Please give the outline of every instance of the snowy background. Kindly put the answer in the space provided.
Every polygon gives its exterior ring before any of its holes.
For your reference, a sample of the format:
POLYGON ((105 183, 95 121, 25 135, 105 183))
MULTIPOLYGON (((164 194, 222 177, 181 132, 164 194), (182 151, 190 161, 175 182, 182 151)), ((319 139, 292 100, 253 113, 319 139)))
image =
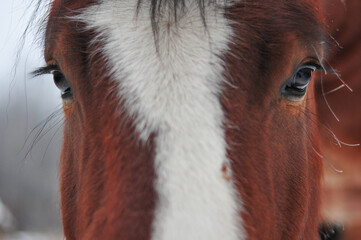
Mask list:
POLYGON ((37 67, 45 66, 42 57, 41 35, 37 32, 38 26, 30 27, 31 31, 27 33, 25 41, 20 40, 30 20, 34 9, 29 0, 2 0, 0 10, 0 158, 0 239, 38 239, 42 237, 37 233, 54 233, 60 236, 61 228, 59 206, 58 177, 58 166, 62 134, 62 111, 55 111, 61 108, 61 100, 58 90, 54 85, 51 76, 46 76, 31 78, 29 73, 37 67), (33 237, 28 236, 23 232, 33 232, 33 237), (18 59, 16 54, 20 54, 18 59))

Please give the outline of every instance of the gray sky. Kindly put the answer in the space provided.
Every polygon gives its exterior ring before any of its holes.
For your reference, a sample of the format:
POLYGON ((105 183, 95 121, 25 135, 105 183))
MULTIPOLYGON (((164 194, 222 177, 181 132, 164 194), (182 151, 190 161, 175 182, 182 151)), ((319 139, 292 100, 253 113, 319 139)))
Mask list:
POLYGON ((38 133, 39 127, 31 134, 31 130, 43 120, 61 106, 60 93, 53 83, 52 76, 43 76, 31 79, 29 73, 37 67, 45 66, 41 54, 41 46, 35 42, 34 30, 28 34, 19 59, 16 65, 16 57, 21 45, 20 38, 27 25, 33 11, 29 4, 30 0, 1 0, 0 11, 0 198, 16 216, 18 223, 18 228, 22 230, 41 231, 48 229, 60 229, 60 217, 58 203, 59 196, 58 189, 58 164, 62 131, 61 126, 62 112, 55 120, 60 120, 58 125, 50 125, 49 131, 33 149, 25 159, 26 151, 34 141, 34 133, 38 133), (25 140, 30 135, 29 140, 25 140), (16 66, 16 75, 14 70, 16 66))
MULTIPOLYGON (((37 108, 46 110, 51 110, 53 106, 61 104, 59 92, 52 82, 51 76, 40 77, 35 79, 30 79, 29 73, 37 67, 43 66, 44 62, 41 51, 42 50, 38 40, 40 37, 35 38, 34 33, 38 29, 35 27, 28 34, 18 63, 16 65, 16 56, 19 51, 21 44, 20 39, 23 32, 27 25, 33 9, 29 7, 29 0, 7 0, 1 2, 0 15, 1 20, 0 23, 0 105, 7 104, 11 105, 15 100, 23 100, 25 104, 30 101, 37 99, 37 108), (16 67, 16 75, 14 76, 15 65, 16 67), (24 98, 26 94, 28 98, 24 98)), ((0 114, 3 115, 4 108, 0 108, 0 114)))

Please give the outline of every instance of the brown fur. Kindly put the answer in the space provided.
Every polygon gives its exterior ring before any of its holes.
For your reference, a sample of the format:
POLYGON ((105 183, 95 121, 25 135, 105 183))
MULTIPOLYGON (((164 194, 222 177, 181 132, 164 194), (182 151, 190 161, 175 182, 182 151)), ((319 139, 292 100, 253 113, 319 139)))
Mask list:
POLYGON ((293 104, 279 97, 278 90, 283 81, 293 74, 294 67, 304 58, 315 54, 310 44, 317 44, 320 29, 314 16, 318 14, 308 10, 317 8, 314 4, 294 1, 290 2, 267 3, 258 1, 240 3, 230 11, 229 17, 236 22, 236 40, 226 58, 229 80, 235 87, 228 87, 222 97, 228 125, 227 138, 234 176, 239 192, 243 199, 246 210, 242 213, 249 239, 316 239, 319 217, 319 196, 321 172, 321 161, 316 155, 312 148, 317 148, 317 126, 313 123, 314 117, 309 115, 307 111, 316 111, 313 102, 313 90, 311 85, 306 101, 302 104, 293 104), (297 25, 304 26, 300 29, 297 25))
MULTIPOLYGON (((322 163, 313 149, 318 149, 317 131, 314 116, 306 112, 315 110, 312 83, 305 101, 301 103, 292 103, 279 96, 280 87, 294 72, 304 59, 315 56, 315 48, 322 56, 322 50, 318 43, 323 39, 320 26, 321 13, 317 2, 302 0, 276 1, 241 1, 231 8, 226 9, 226 17, 232 20, 235 36, 229 52, 224 57, 226 65, 225 77, 233 86, 225 84, 221 100, 225 113, 226 139, 229 147, 228 155, 231 160, 232 178, 242 199, 245 210, 241 213, 249 239, 316 239, 319 220, 319 196, 322 163)), ((88 45, 94 34, 81 28, 81 23, 72 22, 63 18, 88 5, 94 1, 59 1, 53 3, 47 27, 45 57, 47 61, 56 61, 73 87, 74 101, 64 105, 66 118, 63 151, 61 159, 61 194, 64 232, 67 239, 149 239, 156 197, 153 186, 155 176, 153 162, 155 132, 146 144, 141 144, 133 125, 133 120, 119 102, 117 84, 107 74, 105 63, 106 57, 96 51, 101 45, 88 45)), ((229 178, 228 165, 222 169, 225 179, 229 178)))
POLYGON ((52 11, 53 16, 50 17, 47 33, 46 60, 55 58, 67 78, 72 80, 75 101, 64 105, 66 119, 65 124, 63 152, 61 158, 61 208, 63 215, 64 232, 67 239, 149 239, 155 199, 153 187, 154 172, 153 167, 153 142, 151 138, 145 146, 140 143, 131 120, 119 104, 115 83, 111 79, 103 77, 108 74, 105 66, 104 57, 98 54, 89 59, 89 54, 96 51, 95 46, 89 48, 88 42, 92 33, 88 32, 79 32, 79 24, 58 20, 55 16, 62 16, 66 7, 74 10, 88 4, 83 1, 83 4, 69 4, 61 7, 55 2, 52 11))

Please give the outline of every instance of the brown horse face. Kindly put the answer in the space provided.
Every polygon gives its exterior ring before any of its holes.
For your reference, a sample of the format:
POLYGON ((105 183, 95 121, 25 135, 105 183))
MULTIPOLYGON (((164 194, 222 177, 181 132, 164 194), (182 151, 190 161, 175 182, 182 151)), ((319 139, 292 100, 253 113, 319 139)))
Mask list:
POLYGON ((239 8, 231 9, 230 16, 235 23, 235 41, 226 57, 227 76, 232 86, 227 87, 221 98, 226 114, 228 152, 232 165, 233 176, 244 201, 243 219, 246 223, 247 233, 253 239, 264 239, 259 237, 259 229, 263 232, 273 232, 271 239, 294 239, 297 235, 305 239, 313 239, 318 225, 319 186, 321 163, 316 151, 318 147, 315 110, 314 105, 312 79, 305 95, 294 92, 289 88, 288 81, 303 72, 303 66, 322 64, 317 60, 322 54, 320 32, 314 18, 306 9, 316 8, 300 2, 292 2, 286 7, 273 3, 260 5, 248 3, 240 3, 239 8), (288 9, 281 13, 276 9, 288 9), (244 8, 253 13, 248 15, 244 8))
POLYGON ((61 160, 61 190, 64 231, 67 239, 221 239, 313 239, 317 236, 320 173, 321 163, 315 152, 317 145, 314 115, 312 73, 320 67, 319 58, 322 54, 318 7, 314 1, 240 1, 234 4, 194 2, 186 0, 170 4, 124 1, 54 1, 47 26, 45 57, 49 66, 45 70, 54 70, 54 79, 61 90, 64 102, 65 122, 64 142, 61 160))

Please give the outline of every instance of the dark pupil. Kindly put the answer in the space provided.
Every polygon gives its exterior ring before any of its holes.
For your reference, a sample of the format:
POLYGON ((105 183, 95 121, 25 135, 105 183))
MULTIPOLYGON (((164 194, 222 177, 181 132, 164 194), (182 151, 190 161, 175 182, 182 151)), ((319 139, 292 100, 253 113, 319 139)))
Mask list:
POLYGON ((57 87, 61 92, 62 95, 66 93, 71 91, 71 87, 70 84, 63 74, 61 72, 55 71, 54 73, 53 71, 53 76, 54 82, 57 87))
POLYGON ((303 90, 306 88, 310 81, 312 76, 312 74, 314 70, 312 68, 308 68, 306 67, 299 70, 294 77, 293 86, 294 87, 298 89, 303 90))

